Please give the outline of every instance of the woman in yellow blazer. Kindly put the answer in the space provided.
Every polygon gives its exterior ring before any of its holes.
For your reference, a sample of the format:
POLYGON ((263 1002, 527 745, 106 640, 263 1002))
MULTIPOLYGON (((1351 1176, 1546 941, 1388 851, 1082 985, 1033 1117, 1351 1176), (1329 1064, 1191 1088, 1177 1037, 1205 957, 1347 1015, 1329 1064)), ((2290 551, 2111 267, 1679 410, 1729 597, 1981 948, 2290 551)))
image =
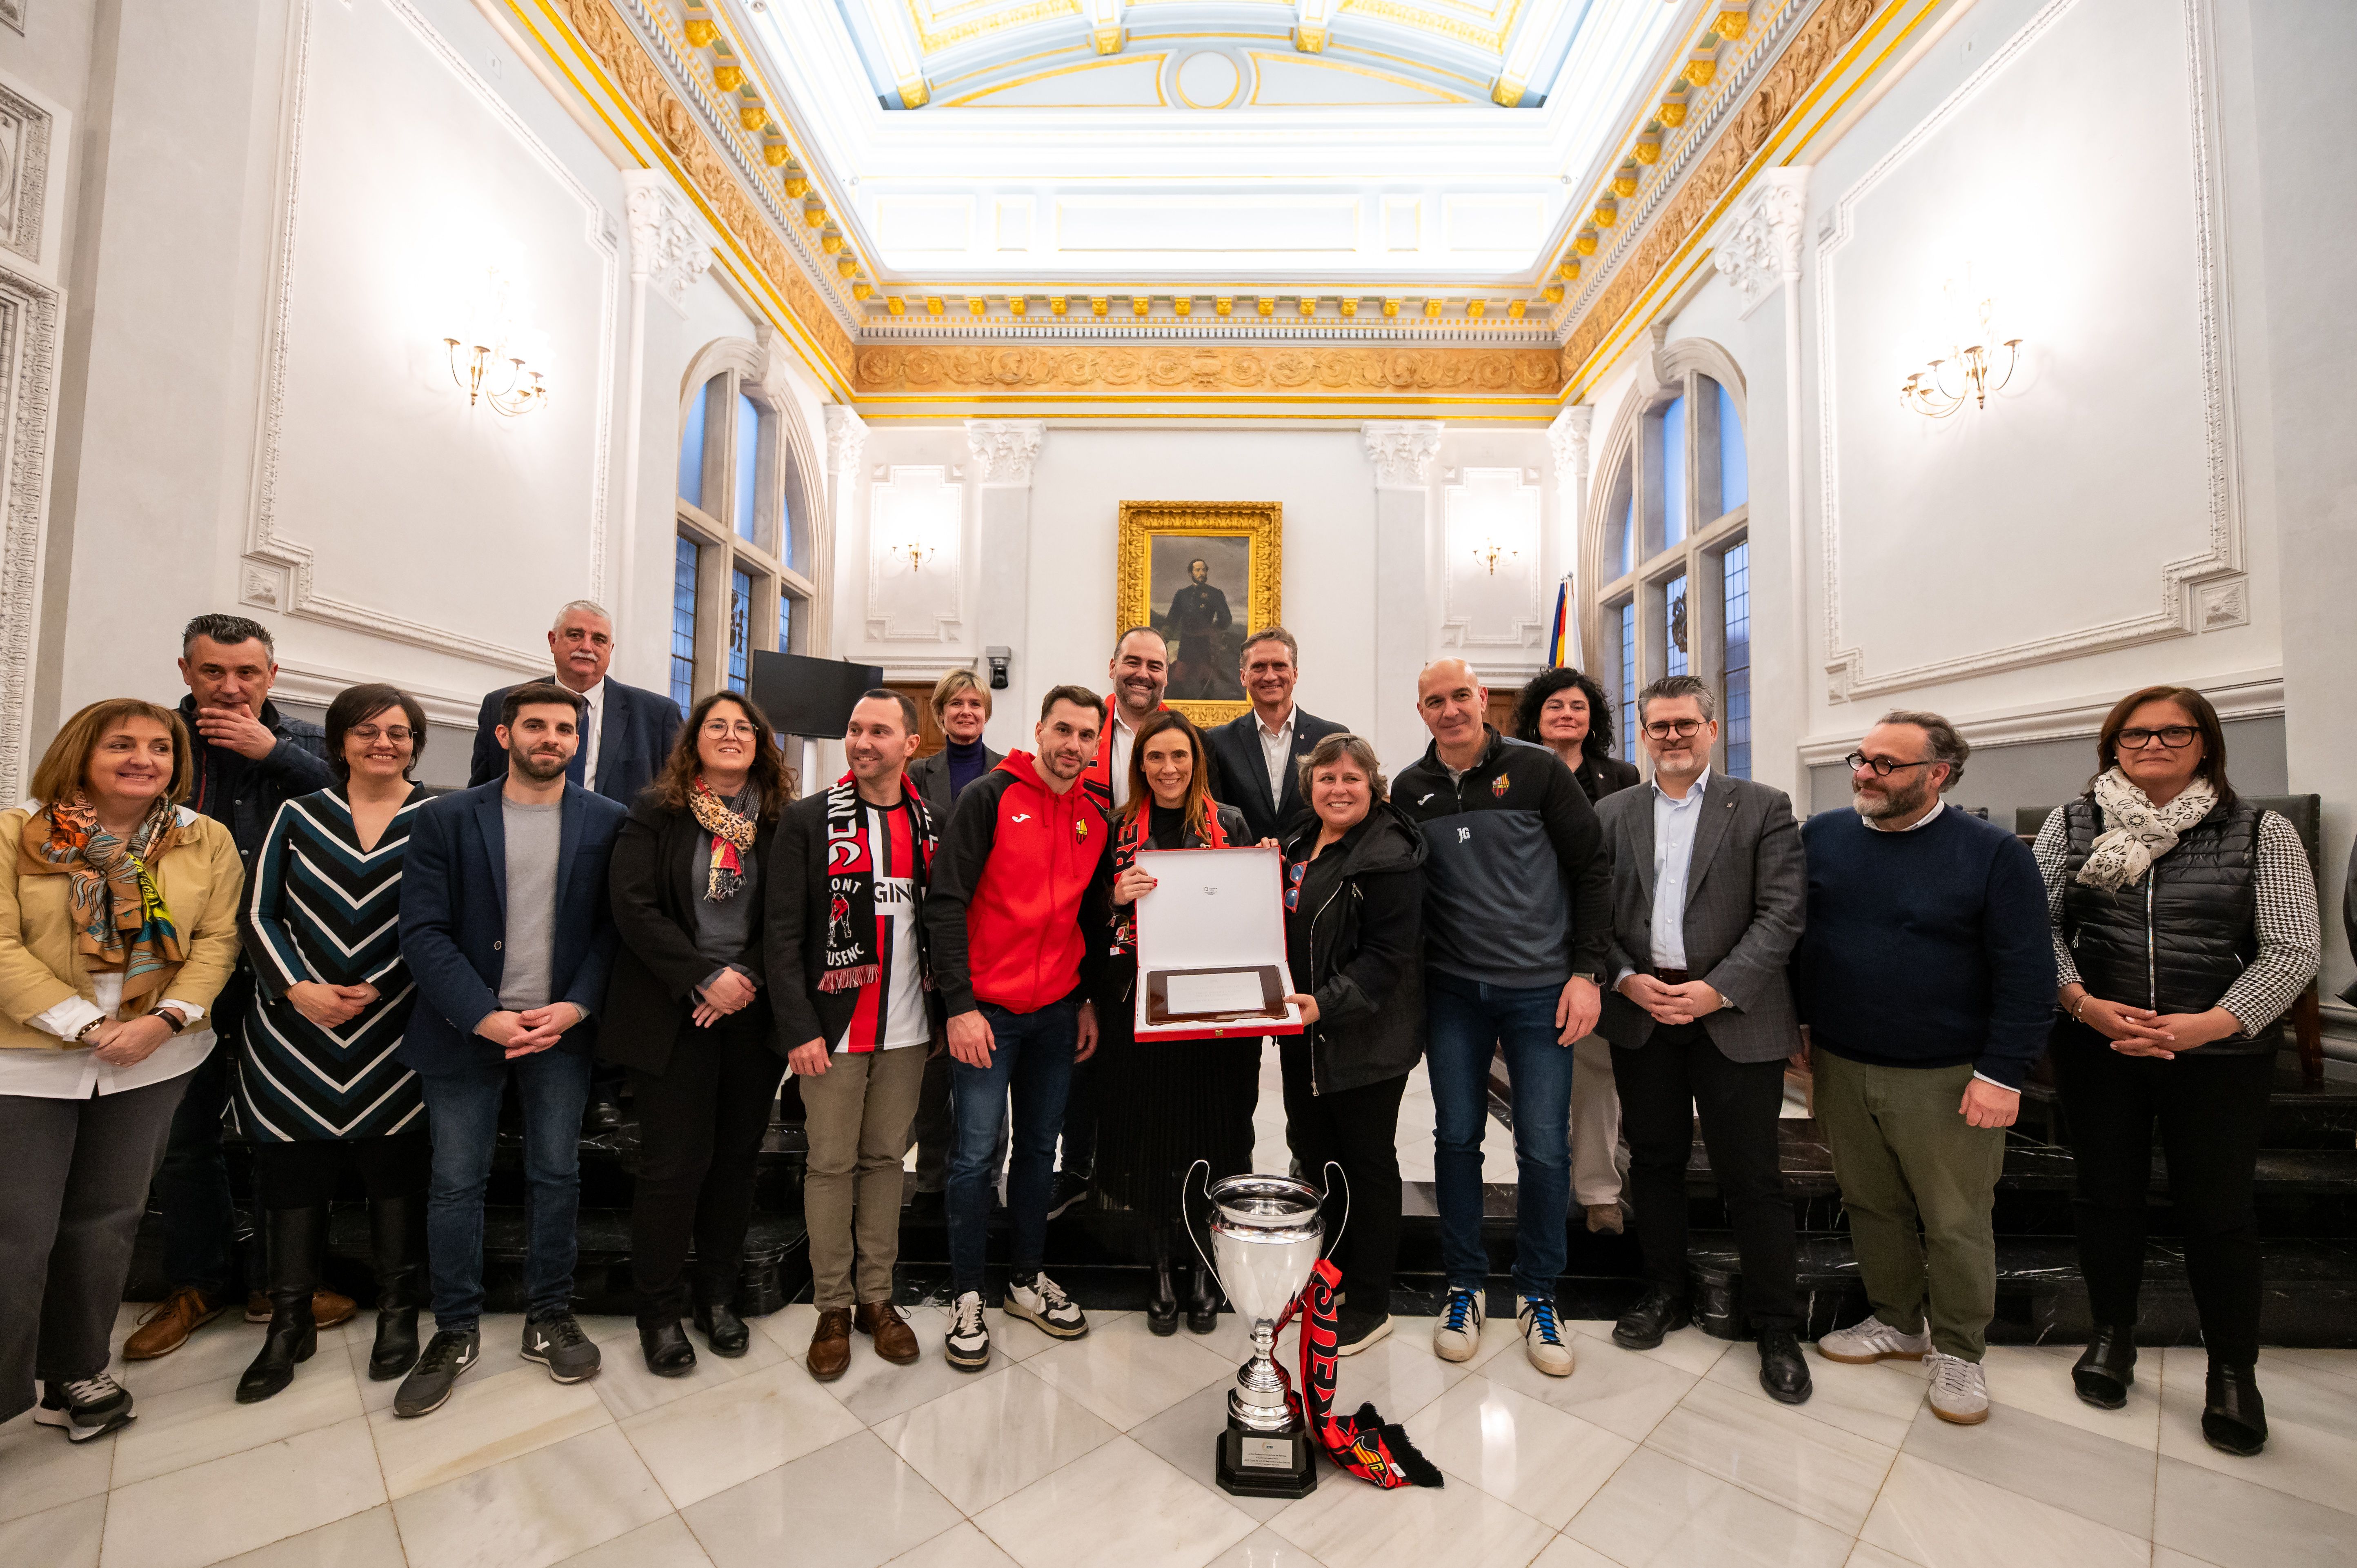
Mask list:
POLYGON ((7 1152, 8 1179, 0 1185, 0 1423, 32 1407, 37 1423, 60 1427, 76 1443, 114 1429, 132 1418, 132 1396, 107 1374, 111 1336, 143 1207, 187 1079, 215 1045, 208 1011, 236 961, 242 870, 228 829, 183 807, 192 768, 189 740, 176 713, 139 700, 117 699, 89 705, 65 725, 35 771, 32 806, 0 812, 0 1149, 7 1152))

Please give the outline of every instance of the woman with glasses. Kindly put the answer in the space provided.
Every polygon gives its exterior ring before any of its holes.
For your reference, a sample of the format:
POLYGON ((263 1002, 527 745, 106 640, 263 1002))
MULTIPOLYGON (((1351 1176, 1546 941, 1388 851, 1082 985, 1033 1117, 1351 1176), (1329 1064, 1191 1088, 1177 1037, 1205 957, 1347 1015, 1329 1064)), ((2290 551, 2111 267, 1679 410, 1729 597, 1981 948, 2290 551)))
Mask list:
POLYGON ((432 1153, 418 1078, 394 1058, 414 1003, 414 985, 401 952, 397 926, 403 867, 413 820, 429 793, 409 777, 425 742, 425 716, 417 701, 389 684, 350 687, 330 703, 324 726, 334 785, 282 805, 257 857, 242 927, 257 988, 238 1064, 239 1117, 253 1144, 255 1187, 267 1204, 264 1224, 271 1319, 263 1347, 240 1380, 235 1399, 254 1403, 281 1392, 317 1346, 312 1300, 323 1279, 330 1201, 347 1170, 357 1170, 368 1197, 379 1305, 369 1377, 383 1381, 403 1376, 418 1359, 417 1314, 427 1294, 424 1220, 432 1153))
POLYGON ((2123 698, 2104 719, 2098 739, 2099 769, 2086 794, 2052 812, 2034 845, 2046 886, 2060 986, 2050 1051, 2075 1155, 2077 1238, 2095 1329, 2072 1376, 2080 1399, 2108 1410, 2125 1404, 2136 1355, 2135 1339, 2155 1123, 2169 1164, 2169 1186, 2209 1360, 2202 1434, 2213 1448, 2254 1455, 2267 1437, 2256 1381, 2262 1262, 2251 1195, 2284 1015, 2319 967, 2319 926, 2314 877, 2298 832, 2281 816, 2239 799, 2228 782, 2223 733, 2210 701, 2189 688, 2154 685, 2123 698))
POLYGON ((746 1355, 750 1330, 733 1308, 761 1145, 786 1065, 764 991, 762 873, 780 813, 794 799, 795 781, 764 714, 745 696, 724 689, 693 708, 659 774, 633 807, 614 847, 609 883, 619 939, 597 1051, 629 1071, 641 1138, 632 1219, 632 1265, 641 1354, 653 1374, 678 1378, 694 1369, 695 1353, 682 1326, 689 1242, 695 1248, 693 1321, 716 1356, 746 1355))

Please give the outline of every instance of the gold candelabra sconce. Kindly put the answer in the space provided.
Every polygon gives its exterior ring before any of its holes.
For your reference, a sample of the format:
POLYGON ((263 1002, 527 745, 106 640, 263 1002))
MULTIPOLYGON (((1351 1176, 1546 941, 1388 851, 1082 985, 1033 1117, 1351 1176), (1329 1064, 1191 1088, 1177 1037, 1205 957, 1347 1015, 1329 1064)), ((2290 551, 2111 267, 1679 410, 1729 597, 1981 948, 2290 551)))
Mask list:
POLYGON ((1985 295, 1972 301, 1969 274, 1963 281, 1952 280, 1944 288, 1958 324, 1951 349, 1908 376, 1899 392, 1902 406, 1931 418, 1948 418, 1969 402, 1977 409, 1985 409, 1988 394, 2004 389, 2018 367, 2023 338, 1998 338, 1996 300, 1985 295), (1948 381, 1951 366, 1959 383, 1952 389, 1948 381), (1963 308, 1955 308, 1961 301, 1969 301, 1963 308))
POLYGON ((1512 560, 1519 557, 1518 551, 1492 539, 1472 550, 1475 559, 1485 564, 1488 575, 1495 575, 1501 558, 1512 560))
POLYGON ((920 572, 923 564, 937 553, 933 546, 912 540, 890 546, 889 551, 895 561, 906 557, 912 574, 920 572))
POLYGON ((468 392, 469 406, 486 403, 498 413, 514 418, 545 406, 549 396, 549 356, 547 334, 521 321, 513 306, 514 285, 511 269, 496 263, 486 270, 484 280, 457 334, 444 337, 446 358, 454 382, 468 392))

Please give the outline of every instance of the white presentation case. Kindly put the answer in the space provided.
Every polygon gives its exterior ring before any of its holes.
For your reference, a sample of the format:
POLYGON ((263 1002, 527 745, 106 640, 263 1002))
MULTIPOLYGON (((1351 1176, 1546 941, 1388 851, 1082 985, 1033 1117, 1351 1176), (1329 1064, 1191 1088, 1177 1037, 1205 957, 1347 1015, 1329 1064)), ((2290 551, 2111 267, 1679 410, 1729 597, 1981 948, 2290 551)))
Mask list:
POLYGON ((1188 1040, 1297 1034, 1304 1028, 1297 1008, 1283 999, 1295 989, 1286 961, 1282 854, 1275 849, 1249 847, 1139 852, 1135 865, 1157 880, 1157 886, 1137 902, 1138 964, 1135 1031, 1138 1040, 1188 1040))

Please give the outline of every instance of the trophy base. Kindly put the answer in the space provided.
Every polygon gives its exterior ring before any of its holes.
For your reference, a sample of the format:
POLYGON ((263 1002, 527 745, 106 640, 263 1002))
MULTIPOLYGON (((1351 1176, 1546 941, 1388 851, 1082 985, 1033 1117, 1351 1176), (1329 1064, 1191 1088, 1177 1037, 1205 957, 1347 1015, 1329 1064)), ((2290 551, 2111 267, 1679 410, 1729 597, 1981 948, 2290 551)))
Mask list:
POLYGON ((1234 1496, 1297 1499, 1314 1492, 1317 1483, 1314 1454, 1305 1434, 1297 1432, 1272 1435, 1248 1432, 1231 1426, 1222 1433, 1218 1445, 1215 1479, 1222 1489, 1234 1496))

